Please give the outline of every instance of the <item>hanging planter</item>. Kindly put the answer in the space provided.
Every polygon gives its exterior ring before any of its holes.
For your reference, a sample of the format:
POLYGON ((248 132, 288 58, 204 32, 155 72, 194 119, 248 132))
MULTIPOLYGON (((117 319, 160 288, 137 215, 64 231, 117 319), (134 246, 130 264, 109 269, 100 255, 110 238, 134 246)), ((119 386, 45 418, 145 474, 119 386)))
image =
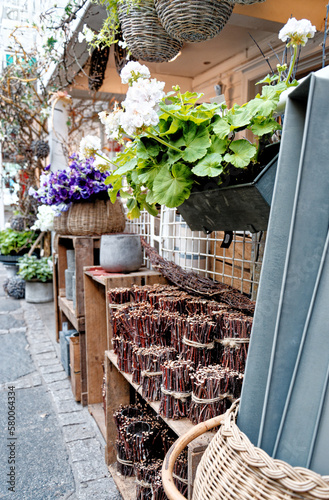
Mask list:
POLYGON ((190 196, 183 204, 178 207, 179 212, 192 231, 203 231, 207 233, 214 231, 232 231, 237 230, 255 232, 267 229, 268 222, 278 160, 278 153, 276 156, 264 167, 261 172, 252 182, 225 187, 216 186, 215 188, 206 190, 192 191, 190 196))
POLYGON ((213 38, 220 32, 227 22, 233 10, 233 4, 229 1, 209 0, 205 0, 201 2, 197 0, 154 0, 156 11, 163 26, 169 35, 184 42, 201 42, 213 38))
POLYGON ((110 49, 108 46, 99 47, 95 48, 92 54, 91 59, 89 75, 88 84, 90 90, 94 91, 98 91, 102 85, 104 80, 110 49))
POLYGON ((152 62, 165 62, 170 60, 176 56, 182 47, 182 43, 169 35, 162 26, 159 20, 153 1, 147 0, 140 0, 137 6, 129 5, 125 2, 118 4, 118 14, 121 26, 123 36, 134 58, 145 61, 152 62))
POLYGON ((267 0, 227 0, 230 2, 234 5, 234 4, 251 5, 249 4, 262 3, 266 1, 267 0))
POLYGON ((121 71, 126 64, 127 64, 129 60, 131 61, 135 61, 136 59, 132 56, 128 57, 129 52, 127 48, 123 47, 119 42, 124 42, 121 30, 120 30, 118 34, 118 42, 114 44, 114 56, 116 69, 119 75, 120 75, 121 71))

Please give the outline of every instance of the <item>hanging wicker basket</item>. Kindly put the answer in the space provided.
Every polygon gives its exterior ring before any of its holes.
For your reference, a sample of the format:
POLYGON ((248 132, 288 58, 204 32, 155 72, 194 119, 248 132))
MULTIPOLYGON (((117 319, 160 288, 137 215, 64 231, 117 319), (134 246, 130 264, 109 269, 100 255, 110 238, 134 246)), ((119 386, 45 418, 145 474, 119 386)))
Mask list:
POLYGON ((182 47, 182 43, 169 35, 162 26, 159 20, 154 6, 154 2, 149 0, 140 0, 137 6, 128 5, 124 2, 118 4, 118 14, 121 26, 123 36, 132 54, 135 59, 150 62, 165 62, 170 60, 176 56, 182 47))
POLYGON ((193 487, 193 500, 248 500, 252 499, 263 500, 316 500, 329 498, 329 476, 322 476, 308 469, 300 467, 293 467, 281 460, 273 459, 264 451, 252 445, 250 441, 245 434, 241 432, 236 424, 238 406, 236 402, 224 415, 219 416, 197 425, 190 431, 177 440, 165 457, 162 473, 163 485, 169 500, 186 500, 175 487, 172 476, 173 467, 176 459, 189 442, 220 424, 220 428, 208 446, 198 466, 193 487))
POLYGON ((68 213, 67 228, 68 234, 73 235, 85 236, 100 235, 106 233, 118 233, 123 231, 125 226, 125 217, 121 200, 117 199, 114 205, 110 200, 98 200, 91 202, 87 202, 73 203, 70 208, 68 213))
POLYGON ((53 225, 54 231, 58 234, 63 235, 67 235, 68 233, 67 223, 68 217, 68 211, 64 211, 66 212, 62 212, 59 216, 55 216, 53 225))
POLYGON ((222 0, 204 0, 201 2, 198 0, 154 0, 156 11, 163 26, 169 35, 184 42, 201 42, 215 37, 223 28, 231 15, 233 9, 233 5, 230 1, 222 0))
POLYGON ((252 4, 258 3, 262 3, 266 1, 267 0, 227 0, 233 4, 251 5, 252 4))

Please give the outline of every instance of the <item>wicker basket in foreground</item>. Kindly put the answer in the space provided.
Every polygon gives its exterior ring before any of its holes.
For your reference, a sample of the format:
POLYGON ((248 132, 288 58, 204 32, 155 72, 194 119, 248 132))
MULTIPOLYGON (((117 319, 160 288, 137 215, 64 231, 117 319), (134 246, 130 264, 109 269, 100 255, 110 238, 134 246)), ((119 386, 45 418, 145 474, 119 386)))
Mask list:
POLYGON ((322 476, 305 468, 293 467, 281 460, 273 459, 264 451, 252 445, 247 436, 240 431, 235 422, 238 407, 235 403, 225 414, 198 425, 188 433, 177 440, 165 458, 163 468, 163 485, 169 500, 185 500, 175 487, 172 478, 172 470, 175 460, 184 447, 196 437, 220 424, 220 428, 206 450, 198 467, 193 489, 193 500, 253 500, 329 499, 329 476, 322 476))

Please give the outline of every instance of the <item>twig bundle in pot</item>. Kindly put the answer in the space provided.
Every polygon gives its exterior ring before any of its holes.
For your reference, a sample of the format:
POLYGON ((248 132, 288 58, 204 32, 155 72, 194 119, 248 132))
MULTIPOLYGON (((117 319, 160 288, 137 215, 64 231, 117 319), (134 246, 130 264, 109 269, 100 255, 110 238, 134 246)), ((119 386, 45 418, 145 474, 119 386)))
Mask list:
POLYGON ((230 382, 227 371, 223 369, 220 365, 212 365, 214 366, 203 367, 199 367, 191 377, 192 385, 192 393, 191 404, 189 410, 189 419, 195 424, 199 423, 214 417, 223 413, 230 407, 230 403, 228 399, 230 382))
POLYGON ((162 374, 163 374, 161 391, 162 393, 159 413, 164 417, 176 419, 187 417, 191 394, 191 375, 194 371, 194 364, 189 360, 177 359, 179 360, 168 361, 163 364, 162 369, 162 374))
POLYGON ((125 431, 127 428, 128 424, 141 419, 143 415, 143 409, 141 405, 127 405, 125 406, 121 406, 113 415, 114 420, 117 428, 118 437, 116 441, 117 455, 117 468, 118 472, 125 476, 131 477, 134 473, 134 463, 127 457, 125 445, 125 431))
POLYGON ((126 455, 131 462, 137 463, 148 459, 152 456, 153 450, 154 436, 154 432, 149 423, 140 419, 139 421, 135 421, 126 425, 123 425, 124 429, 126 455))
POLYGON ((161 369, 162 364, 166 361, 175 359, 177 353, 176 353, 175 349, 168 347, 155 346, 147 348, 135 348, 133 352, 133 381, 142 385, 142 394, 145 399, 151 401, 156 401, 160 400, 161 396, 162 372, 161 369))
POLYGON ((136 486, 136 500, 166 500, 167 498, 163 488, 161 476, 162 460, 154 460, 154 461, 138 463, 135 467, 137 488, 136 486))

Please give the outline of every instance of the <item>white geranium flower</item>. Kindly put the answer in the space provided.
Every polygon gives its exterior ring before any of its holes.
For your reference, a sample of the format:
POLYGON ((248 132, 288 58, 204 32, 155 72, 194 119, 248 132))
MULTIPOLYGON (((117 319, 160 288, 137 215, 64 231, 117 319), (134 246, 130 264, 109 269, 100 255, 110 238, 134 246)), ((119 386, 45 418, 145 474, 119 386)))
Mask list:
POLYGON ((38 207, 38 209, 37 218, 34 224, 30 229, 44 231, 49 231, 53 230, 53 225, 55 213, 52 207, 47 205, 42 205, 38 207))
POLYGON ((123 110, 115 108, 113 112, 109 113, 103 112, 105 111, 99 113, 99 117, 101 122, 105 127, 105 132, 110 140, 119 140, 122 135, 122 131, 120 125, 121 115, 123 114, 123 110))
POLYGON ((101 142, 99 137, 95 136, 88 135, 81 140, 80 145, 80 151, 79 151, 82 158, 89 158, 92 156, 94 156, 97 151, 101 149, 101 142))
POLYGON ((130 61, 125 65, 120 74, 121 80, 123 84, 129 83, 130 84, 135 81, 139 78, 150 78, 150 72, 146 65, 142 65, 136 61, 130 61))
POLYGON ((313 38, 316 31, 316 27, 312 25, 310 21, 306 19, 304 19, 297 21, 296 18, 290 18, 284 27, 280 31, 278 36, 281 41, 286 42, 289 38, 288 46, 293 45, 300 45, 305 46, 309 38, 313 38))

